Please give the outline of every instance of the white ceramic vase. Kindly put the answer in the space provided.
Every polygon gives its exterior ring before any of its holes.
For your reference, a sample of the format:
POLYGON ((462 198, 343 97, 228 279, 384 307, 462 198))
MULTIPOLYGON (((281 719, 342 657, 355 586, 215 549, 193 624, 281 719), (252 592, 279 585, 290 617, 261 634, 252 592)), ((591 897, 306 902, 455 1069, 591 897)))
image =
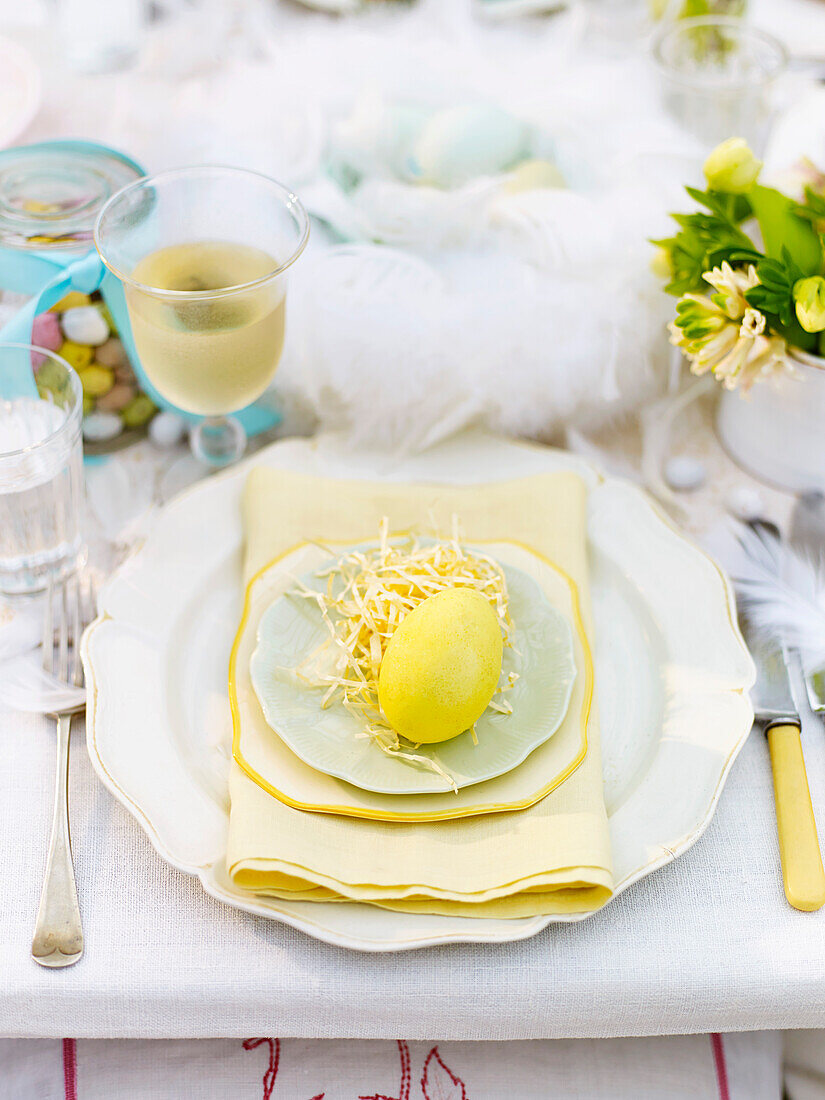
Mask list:
POLYGON ((732 458, 744 469, 768 484, 796 492, 814 489, 825 491, 825 358, 792 349, 790 355, 794 362, 795 375, 755 385, 746 397, 736 391, 723 391, 719 401, 716 417, 717 432, 723 445, 732 458))

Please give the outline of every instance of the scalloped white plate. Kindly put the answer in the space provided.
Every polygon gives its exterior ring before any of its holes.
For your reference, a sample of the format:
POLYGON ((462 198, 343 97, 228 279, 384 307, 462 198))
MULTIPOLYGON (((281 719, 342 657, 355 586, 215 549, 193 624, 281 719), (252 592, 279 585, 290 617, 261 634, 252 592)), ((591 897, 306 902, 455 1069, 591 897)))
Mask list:
MULTIPOLYGON (((731 587, 711 560, 677 531, 643 492, 627 482, 602 478, 590 464, 563 452, 469 434, 387 467, 386 456, 348 453, 333 436, 276 443, 249 461, 330 476, 464 483, 510 478, 574 467, 589 483, 588 531, 595 630, 596 685, 601 717, 606 800, 610 823, 616 894, 687 849, 707 828, 730 767, 753 724, 748 694, 754 668, 737 628, 731 587)), ((243 910, 283 921, 330 943, 370 951, 391 951, 459 941, 498 942, 529 937, 557 919, 580 919, 589 914, 505 920, 400 914, 366 905, 289 902, 249 895, 228 882, 224 867, 228 812, 227 777, 231 752, 231 720, 227 697, 227 663, 241 607, 241 533, 239 500, 248 464, 199 484, 164 508, 144 546, 111 580, 100 595, 101 617, 86 631, 83 648, 89 691, 87 734, 90 756, 101 779, 138 820, 161 855, 180 870, 198 875, 207 893, 243 910)))

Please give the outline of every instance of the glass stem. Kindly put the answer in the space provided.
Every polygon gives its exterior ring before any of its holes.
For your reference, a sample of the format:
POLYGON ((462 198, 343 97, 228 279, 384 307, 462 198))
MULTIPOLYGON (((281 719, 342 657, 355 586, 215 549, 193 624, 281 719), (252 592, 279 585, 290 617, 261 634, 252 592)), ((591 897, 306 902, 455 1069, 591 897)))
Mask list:
POLYGON ((242 426, 236 418, 224 416, 210 416, 204 418, 190 433, 190 445, 193 453, 197 459, 211 466, 221 467, 236 462, 243 454, 246 447, 246 435, 242 426))

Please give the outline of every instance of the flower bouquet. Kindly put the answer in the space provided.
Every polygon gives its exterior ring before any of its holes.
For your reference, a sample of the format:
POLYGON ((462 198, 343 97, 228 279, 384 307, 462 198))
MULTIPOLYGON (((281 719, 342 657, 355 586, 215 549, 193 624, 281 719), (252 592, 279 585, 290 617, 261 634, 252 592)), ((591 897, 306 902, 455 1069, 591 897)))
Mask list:
POLYGON ((685 190, 701 209, 693 213, 672 215, 679 228, 674 236, 654 242, 659 250, 655 264, 667 281, 665 289, 678 297, 670 341, 684 352, 694 374, 712 373, 726 390, 737 390, 751 398, 750 402, 722 400, 718 420, 722 440, 739 462, 768 480, 795 489, 817 487, 825 477, 825 445, 821 431, 825 406, 825 299, 825 175, 806 161, 795 174, 800 194, 793 196, 758 182, 762 166, 742 138, 730 138, 713 150, 704 165, 707 190, 689 187, 685 190), (765 434, 775 436, 782 456, 772 455, 765 434), (751 394, 754 383, 773 378, 774 387, 759 387, 751 394))

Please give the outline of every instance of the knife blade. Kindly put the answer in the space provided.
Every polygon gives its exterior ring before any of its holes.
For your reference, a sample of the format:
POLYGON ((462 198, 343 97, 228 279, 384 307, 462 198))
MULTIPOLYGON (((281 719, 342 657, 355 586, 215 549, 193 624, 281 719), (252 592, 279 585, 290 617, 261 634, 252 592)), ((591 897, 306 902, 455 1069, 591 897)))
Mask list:
MULTIPOLYGON (((819 491, 802 492, 796 499, 791 515, 789 530, 789 540, 793 549, 805 555, 815 564, 820 564, 825 556, 825 494, 819 491)), ((812 710, 819 714, 825 714, 825 669, 806 673, 804 679, 809 704, 812 710)))
MULTIPOLYGON (((816 911, 825 904, 825 876, 801 744, 801 722, 794 697, 790 675, 790 656, 784 640, 779 634, 771 636, 755 629, 745 610, 740 612, 740 622, 756 666, 757 676, 752 698, 757 719, 763 722, 768 741, 773 778, 779 845, 785 895, 792 907, 805 911, 816 911)), ((773 537, 779 537, 775 525, 759 522, 752 524, 758 533, 765 532, 773 537)))

